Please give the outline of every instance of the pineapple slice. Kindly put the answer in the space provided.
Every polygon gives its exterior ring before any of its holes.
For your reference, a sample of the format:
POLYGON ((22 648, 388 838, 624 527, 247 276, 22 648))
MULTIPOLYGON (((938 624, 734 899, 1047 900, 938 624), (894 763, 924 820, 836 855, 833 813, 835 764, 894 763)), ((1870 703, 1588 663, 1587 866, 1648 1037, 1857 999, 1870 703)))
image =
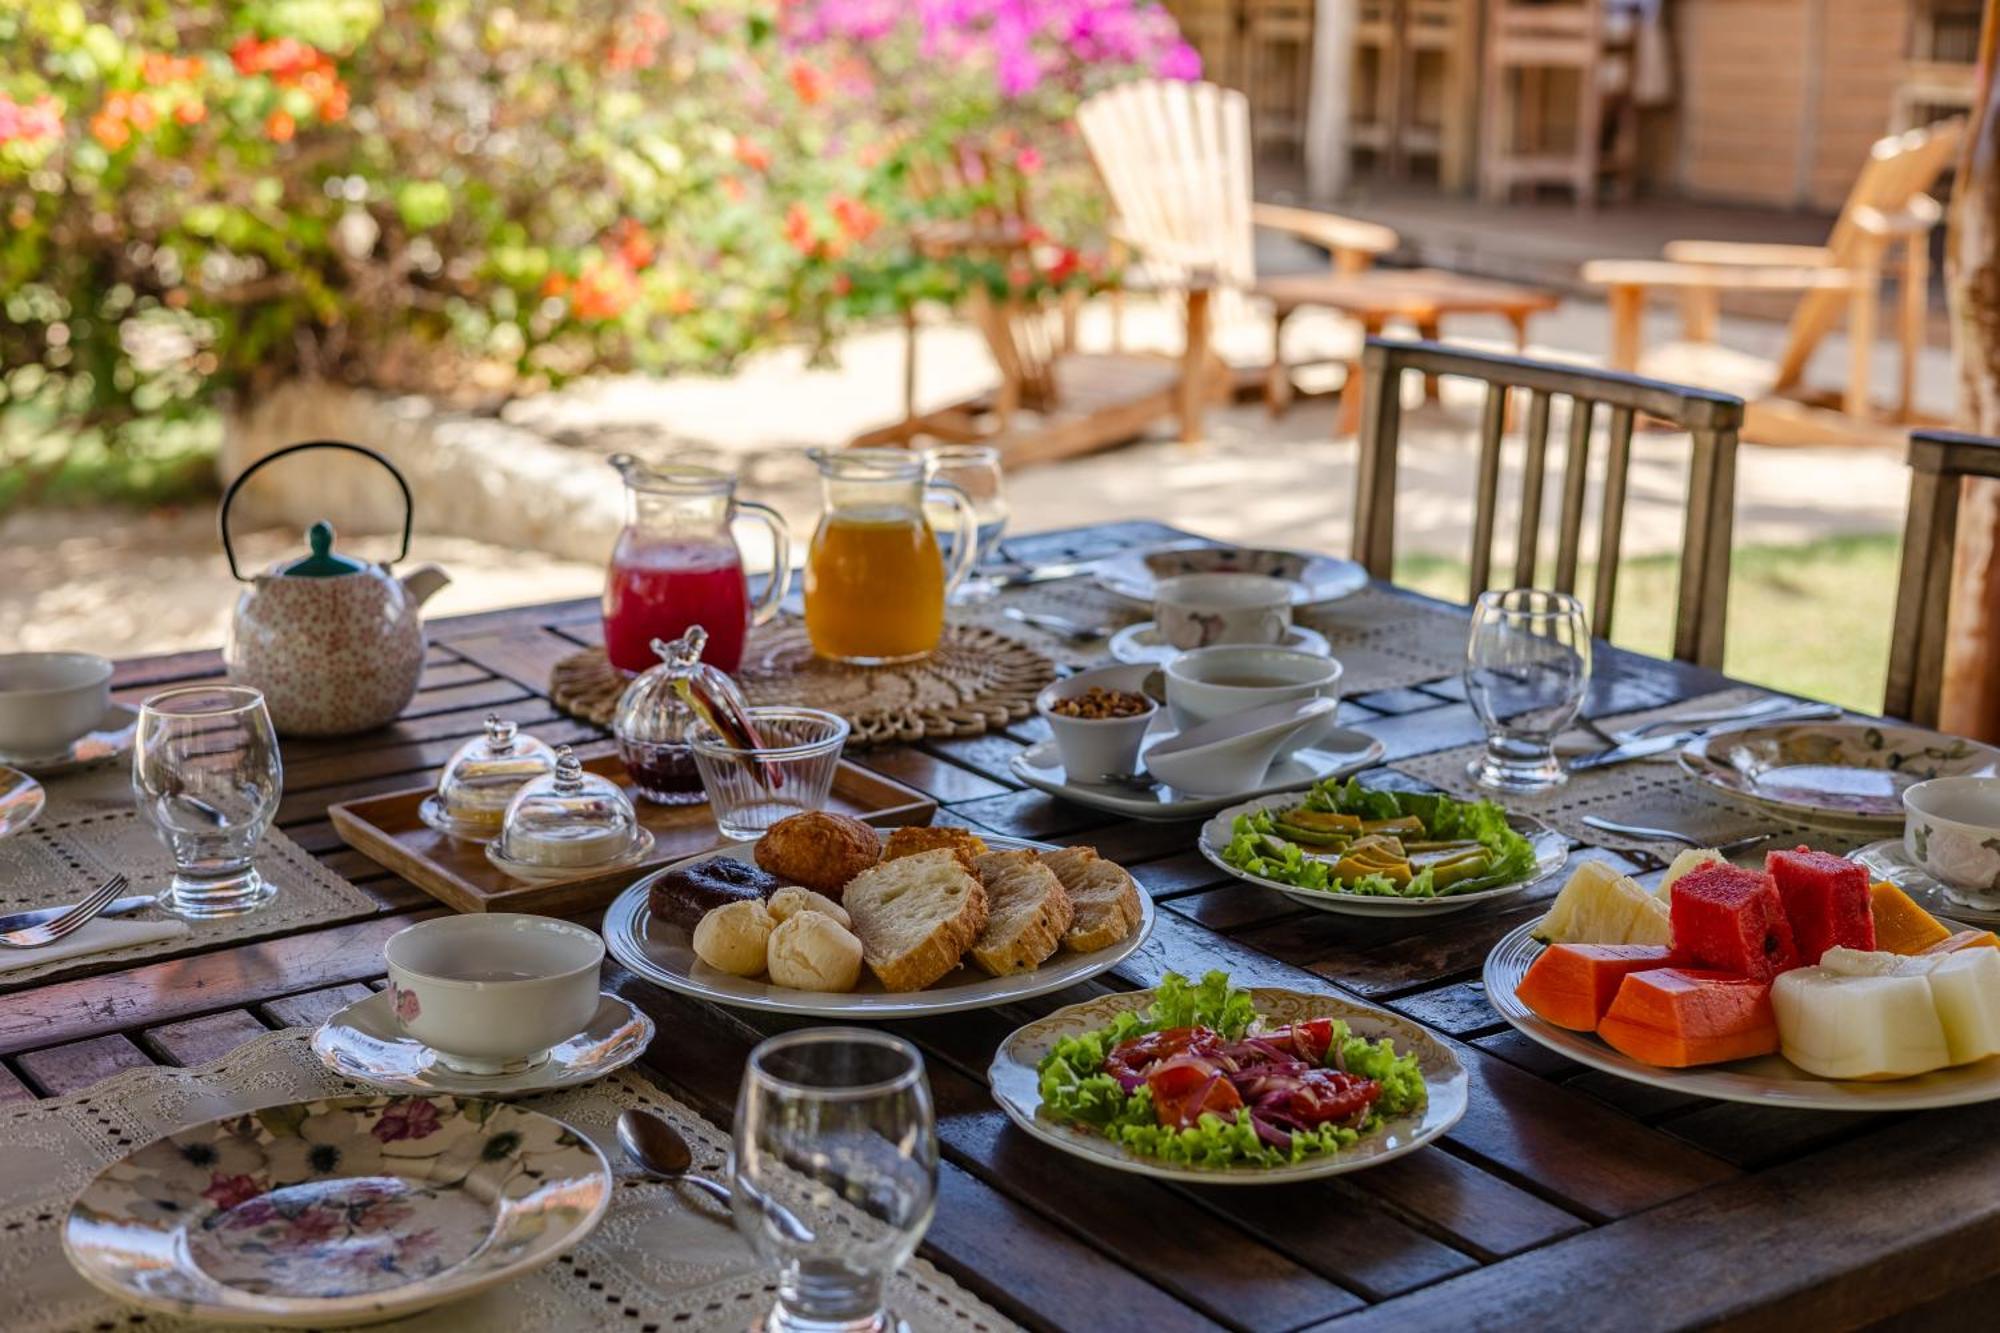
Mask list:
POLYGON ((1667 869, 1655 891, 1658 898, 1664 902, 1670 902, 1671 887, 1677 880, 1704 864, 1722 862, 1726 860, 1719 851, 1712 849, 1688 849, 1677 854, 1667 869))
POLYGON ((1619 875, 1602 862, 1592 861, 1580 865, 1552 904, 1551 909, 1533 934, 1542 943, 1670 945, 1673 937, 1667 902, 1650 894, 1629 876, 1619 875))

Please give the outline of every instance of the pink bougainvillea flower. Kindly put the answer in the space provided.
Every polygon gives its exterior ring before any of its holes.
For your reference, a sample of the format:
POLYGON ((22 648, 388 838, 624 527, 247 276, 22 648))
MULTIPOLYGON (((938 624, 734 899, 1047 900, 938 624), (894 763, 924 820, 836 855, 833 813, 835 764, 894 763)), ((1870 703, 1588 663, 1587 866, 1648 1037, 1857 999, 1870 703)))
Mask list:
POLYGON ((60 135, 62 128, 61 108, 53 96, 43 95, 31 104, 20 104, 0 92, 0 144, 18 141, 30 143, 60 135))
POLYGON ((1202 73, 1202 62, 1199 53, 1186 41, 1179 41, 1169 48, 1159 60, 1155 70, 1163 78, 1184 81, 1200 80, 1202 73))
POLYGON ((1042 169, 1044 162, 1041 154, 1032 147, 1025 147, 1016 154, 1014 161, 1015 168, 1024 175, 1031 176, 1036 174, 1042 169))

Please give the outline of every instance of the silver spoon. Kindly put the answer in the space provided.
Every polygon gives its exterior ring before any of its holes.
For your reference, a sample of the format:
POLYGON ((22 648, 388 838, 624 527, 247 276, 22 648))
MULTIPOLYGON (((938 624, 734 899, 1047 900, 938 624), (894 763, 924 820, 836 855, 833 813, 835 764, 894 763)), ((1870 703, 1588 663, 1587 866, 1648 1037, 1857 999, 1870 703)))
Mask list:
MULTIPOLYGON (((733 1204, 732 1190, 720 1181, 692 1172, 692 1153, 685 1139, 664 1117, 634 1107, 620 1113, 615 1131, 622 1150, 640 1167, 657 1178, 694 1185, 728 1208, 733 1204)), ((752 1198, 792 1241, 805 1245, 814 1242, 814 1233, 788 1210, 768 1198, 752 1198)))

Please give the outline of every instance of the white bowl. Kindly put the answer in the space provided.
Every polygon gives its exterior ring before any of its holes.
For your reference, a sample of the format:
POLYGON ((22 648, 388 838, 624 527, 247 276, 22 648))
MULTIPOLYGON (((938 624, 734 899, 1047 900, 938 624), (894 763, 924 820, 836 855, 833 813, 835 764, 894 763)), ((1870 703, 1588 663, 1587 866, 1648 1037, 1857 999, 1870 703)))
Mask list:
MULTIPOLYGON (((1338 701, 1343 667, 1338 659, 1285 648, 1247 645, 1219 645, 1182 653, 1164 667, 1166 698, 1172 722, 1178 731, 1187 731, 1220 717, 1281 702, 1318 696, 1338 701), (1233 683, 1253 678, 1270 683, 1249 685, 1233 683)), ((1282 758, 1317 742, 1337 724, 1330 713, 1315 725, 1298 730, 1282 743, 1275 757, 1282 758)))
POLYGON ((96 727, 109 709, 112 665, 108 659, 93 654, 70 652, 26 652, 0 655, 0 750, 23 756, 55 755, 96 727))
POLYGON ((1096 783, 1101 779, 1134 777, 1138 772, 1140 747, 1159 709, 1150 697, 1146 711, 1130 717, 1095 719, 1072 718, 1052 711, 1053 702, 1086 693, 1091 687, 1143 694, 1142 684, 1155 668, 1145 663, 1090 669, 1046 686, 1036 698, 1036 710, 1049 726, 1059 752, 1066 777, 1073 783, 1096 783))
POLYGON ((1285 701, 1222 717, 1157 742, 1145 755, 1146 771, 1175 790, 1196 795, 1231 795, 1249 791, 1261 785, 1278 752, 1295 732, 1337 712, 1337 701, 1317 696, 1305 699, 1285 701))
POLYGON ((1904 844, 1912 860, 1945 885, 1947 898, 1984 910, 2000 909, 2000 777, 1947 776, 1913 784, 1901 794, 1906 813, 1904 844))
POLYGON ((438 1052, 441 1063, 466 1074, 518 1073, 542 1061, 552 1047, 586 1027, 599 1007, 599 971, 606 950, 602 939, 588 928, 552 918, 527 914, 493 913, 444 917, 413 925, 391 937, 385 952, 395 1014, 407 1034, 438 1052))

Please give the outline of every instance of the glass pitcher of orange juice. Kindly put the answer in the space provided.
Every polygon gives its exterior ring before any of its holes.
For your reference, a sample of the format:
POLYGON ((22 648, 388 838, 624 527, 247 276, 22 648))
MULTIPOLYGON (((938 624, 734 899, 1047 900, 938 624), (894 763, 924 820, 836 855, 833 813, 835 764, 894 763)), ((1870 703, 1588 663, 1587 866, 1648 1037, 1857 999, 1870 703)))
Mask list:
POLYGON ((823 509, 809 548, 804 573, 805 620, 811 644, 818 656, 853 664, 876 665, 920 658, 935 650, 942 634, 946 600, 977 560, 977 516, 971 501, 954 485, 926 482, 923 456, 892 447, 808 451, 821 473, 823 509), (947 572, 936 536, 925 517, 925 501, 952 509, 955 519, 952 566, 947 572))

